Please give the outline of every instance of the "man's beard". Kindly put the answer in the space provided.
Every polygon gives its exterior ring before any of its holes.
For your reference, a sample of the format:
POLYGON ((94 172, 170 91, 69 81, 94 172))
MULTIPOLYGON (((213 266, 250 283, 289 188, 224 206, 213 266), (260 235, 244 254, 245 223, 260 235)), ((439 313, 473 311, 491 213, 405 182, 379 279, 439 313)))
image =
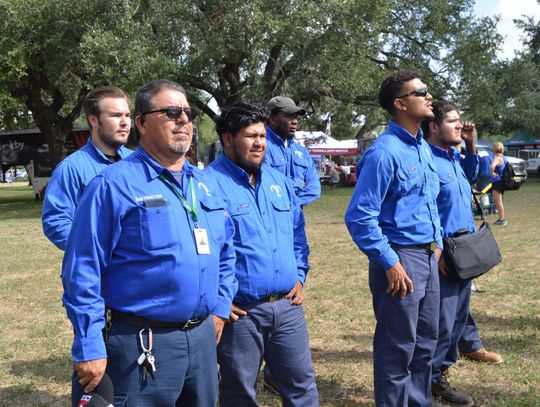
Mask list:
POLYGON ((189 151, 190 147, 191 144, 189 143, 186 144, 182 143, 183 144, 175 143, 169 143, 169 148, 173 153, 180 154, 185 154, 189 151))
POLYGON ((114 134, 106 133, 103 131, 103 127, 100 122, 98 126, 98 136, 101 141, 108 146, 114 149, 117 149, 122 146, 126 144, 124 141, 120 141, 116 139, 115 140, 114 134))

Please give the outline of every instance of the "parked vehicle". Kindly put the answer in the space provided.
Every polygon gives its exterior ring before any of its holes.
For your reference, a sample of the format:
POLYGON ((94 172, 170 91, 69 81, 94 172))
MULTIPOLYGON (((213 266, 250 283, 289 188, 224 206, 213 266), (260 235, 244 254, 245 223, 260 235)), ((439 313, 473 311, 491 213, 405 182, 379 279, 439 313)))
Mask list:
POLYGON ((540 176, 540 149, 525 149, 519 151, 519 155, 522 159, 526 160, 528 165, 527 172, 530 176, 540 176))

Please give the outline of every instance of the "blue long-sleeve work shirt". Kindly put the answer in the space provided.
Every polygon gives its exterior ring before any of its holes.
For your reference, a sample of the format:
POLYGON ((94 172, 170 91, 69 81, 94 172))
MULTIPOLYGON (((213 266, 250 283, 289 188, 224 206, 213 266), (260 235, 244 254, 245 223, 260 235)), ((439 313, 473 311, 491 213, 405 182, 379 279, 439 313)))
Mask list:
POLYGON ((476 179, 479 168, 479 160, 477 154, 467 153, 463 160, 458 150, 452 147, 448 152, 436 146, 430 144, 433 154, 433 159, 436 166, 440 186, 440 190, 437 200, 438 208, 441 221, 442 231, 443 237, 452 237, 459 229, 465 229, 471 232, 475 232, 475 224, 471 207, 472 191, 469 181, 476 179))
POLYGON ((304 283, 309 268, 308 263, 309 249, 304 228, 304 216, 291 186, 284 176, 265 164, 261 168, 256 180, 255 189, 249 182, 248 174, 223 154, 205 169, 208 175, 216 180, 228 204, 227 208, 235 225, 234 244, 237 258, 235 268, 239 286, 235 301, 240 304, 247 304, 272 295, 287 293, 293 288, 297 281, 304 283))
MULTIPOLYGON (((65 250, 75 211, 82 192, 91 180, 104 169, 114 163, 97 148, 89 137, 87 145, 65 158, 55 169, 47 186, 42 211, 42 224, 44 233, 48 239, 60 249, 65 250)), ((132 151, 122 146, 118 150, 119 156, 123 159, 130 155, 132 151)))
POLYGON ((131 156, 106 169, 89 183, 79 202, 64 257, 62 278, 64 289, 63 301, 75 332, 72 354, 76 362, 107 357, 101 331, 104 326, 105 307, 151 319, 170 322, 183 322, 190 319, 206 317, 210 313, 227 319, 237 287, 234 271, 235 254, 232 242, 234 227, 215 183, 196 168, 186 163, 183 168, 181 187, 170 173, 139 147, 131 156), (192 216, 181 203, 171 187, 160 179, 161 174, 180 190, 190 206, 192 199, 190 180, 194 182, 199 227, 207 231, 210 254, 198 254, 194 233, 195 224, 192 216))
POLYGON ((430 148, 424 139, 420 129, 416 138, 390 119, 388 127, 366 151, 361 160, 358 171, 359 176, 345 216, 345 222, 354 241, 370 260, 388 269, 399 261, 398 255, 391 247, 390 242, 400 245, 414 245, 435 242, 442 249, 442 241, 440 223, 436 200, 439 192, 439 183, 430 148))
POLYGON ((268 126, 266 126, 266 133, 267 147, 265 155, 265 162, 273 168, 277 170, 291 180, 296 194, 302 206, 309 204, 320 198, 321 191, 320 180, 316 167, 306 148, 297 143, 294 139, 287 140, 287 143, 268 126))

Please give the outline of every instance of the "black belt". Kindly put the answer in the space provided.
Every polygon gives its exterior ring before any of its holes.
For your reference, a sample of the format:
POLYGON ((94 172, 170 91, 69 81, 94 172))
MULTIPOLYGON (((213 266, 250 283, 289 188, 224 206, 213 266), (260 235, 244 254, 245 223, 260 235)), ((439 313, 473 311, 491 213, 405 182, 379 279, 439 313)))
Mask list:
POLYGON ((185 322, 171 322, 159 321, 137 316, 112 309, 108 309, 110 312, 110 317, 111 321, 115 321, 144 328, 144 327, 155 328, 174 328, 182 330, 188 330, 199 326, 207 318, 189 320, 185 322))
POLYGON ((393 244, 396 246, 400 248, 411 249, 420 249, 427 250, 435 253, 435 249, 439 247, 438 246, 436 242, 431 242, 429 243, 424 244, 406 245, 401 245, 393 244))

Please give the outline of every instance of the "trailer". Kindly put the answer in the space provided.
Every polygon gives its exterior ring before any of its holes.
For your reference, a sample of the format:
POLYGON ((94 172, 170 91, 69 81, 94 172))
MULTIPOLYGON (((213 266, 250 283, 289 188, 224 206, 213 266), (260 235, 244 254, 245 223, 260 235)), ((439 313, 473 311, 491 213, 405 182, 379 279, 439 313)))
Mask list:
MULTIPOLYGON (((43 199, 45 189, 54 169, 54 166, 49 156, 49 146, 45 137, 39 129, 23 130, 9 131, 0 133, 0 144, 2 180, 4 180, 6 171, 14 166, 25 166, 29 179, 33 187, 34 193, 37 200, 43 199)), ((68 155, 74 152, 85 145, 90 134, 88 128, 75 128, 69 134, 65 143, 66 150, 68 155)))

